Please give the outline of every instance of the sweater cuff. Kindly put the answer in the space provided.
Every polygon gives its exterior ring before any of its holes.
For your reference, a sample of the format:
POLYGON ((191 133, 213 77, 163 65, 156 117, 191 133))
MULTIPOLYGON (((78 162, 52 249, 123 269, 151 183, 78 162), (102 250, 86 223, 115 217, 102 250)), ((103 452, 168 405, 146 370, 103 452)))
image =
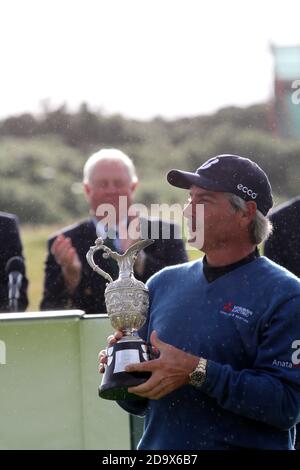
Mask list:
POLYGON ((204 382, 202 386, 201 387, 201 391, 202 391, 209 395, 212 394, 219 381, 219 377, 221 372, 222 366, 223 368, 222 364, 209 360, 207 362, 206 377, 204 382))

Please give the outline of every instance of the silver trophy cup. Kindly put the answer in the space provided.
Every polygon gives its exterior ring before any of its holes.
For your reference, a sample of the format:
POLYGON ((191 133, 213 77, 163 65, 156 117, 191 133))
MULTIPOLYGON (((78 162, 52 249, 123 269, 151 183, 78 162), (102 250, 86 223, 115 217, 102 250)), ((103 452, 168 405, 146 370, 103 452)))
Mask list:
POLYGON ((135 332, 145 324, 149 305, 149 297, 148 290, 143 282, 137 280, 133 273, 133 266, 139 251, 153 243, 153 240, 141 240, 134 244, 122 255, 113 251, 103 243, 102 238, 97 238, 95 245, 91 247, 86 256, 88 262, 92 269, 108 281, 105 291, 105 301, 109 318, 114 329, 122 331, 124 336, 116 343, 107 349, 107 363, 99 391, 99 396, 106 399, 121 400, 136 396, 127 392, 128 387, 138 385, 146 381, 151 373, 129 373, 125 371, 126 364, 139 363, 149 360, 149 346, 135 332), (101 249, 105 258, 111 258, 117 261, 119 269, 119 278, 114 281, 111 276, 96 265, 93 259, 94 253, 101 249))

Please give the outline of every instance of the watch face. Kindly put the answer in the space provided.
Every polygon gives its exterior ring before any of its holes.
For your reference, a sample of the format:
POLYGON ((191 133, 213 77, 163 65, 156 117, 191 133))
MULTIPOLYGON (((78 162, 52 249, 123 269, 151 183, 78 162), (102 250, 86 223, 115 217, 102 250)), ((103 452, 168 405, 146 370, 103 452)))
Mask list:
POLYGON ((201 387, 203 384, 205 380, 206 376, 206 366, 207 362, 206 360, 201 358, 198 365, 194 371, 190 374, 190 384, 196 387, 201 387))
POLYGON ((203 381, 204 375, 202 371, 196 370, 191 375, 191 381, 192 385, 201 385, 203 381))

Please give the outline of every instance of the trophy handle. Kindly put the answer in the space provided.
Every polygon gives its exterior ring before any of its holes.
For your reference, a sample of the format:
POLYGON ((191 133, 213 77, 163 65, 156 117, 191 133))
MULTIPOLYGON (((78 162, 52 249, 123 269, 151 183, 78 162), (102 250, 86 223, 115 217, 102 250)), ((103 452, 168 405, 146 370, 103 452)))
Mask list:
POLYGON ((153 243, 155 241, 150 239, 144 240, 140 240, 126 250, 126 252, 122 255, 112 250, 104 244, 103 239, 100 237, 95 240, 95 245, 90 248, 86 256, 86 258, 91 268, 111 283, 113 280, 111 276, 100 268, 94 261, 93 257, 95 252, 99 250, 104 250, 103 257, 108 258, 110 257, 116 261, 117 261, 120 271, 120 277, 125 277, 130 276, 133 268, 133 265, 139 251, 153 243))
POLYGON ((87 261, 93 270, 106 279, 109 283, 113 282, 113 281, 112 277, 98 266, 94 261, 93 257, 95 252, 99 250, 106 252, 102 255, 106 257, 108 257, 112 252, 113 254, 112 250, 104 244, 103 239, 100 237, 95 240, 95 245, 90 247, 89 251, 87 252, 86 257, 87 261))

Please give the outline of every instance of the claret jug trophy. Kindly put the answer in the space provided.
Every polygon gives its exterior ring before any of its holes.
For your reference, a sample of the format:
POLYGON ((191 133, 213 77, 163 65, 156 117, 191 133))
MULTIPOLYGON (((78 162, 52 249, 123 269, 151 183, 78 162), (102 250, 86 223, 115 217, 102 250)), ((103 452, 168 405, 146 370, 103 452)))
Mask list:
POLYGON ((149 301, 148 290, 144 283, 135 278, 133 272, 134 263, 139 252, 154 242, 153 240, 140 240, 133 245, 123 254, 116 253, 104 244, 103 239, 99 237, 95 240, 95 245, 90 248, 86 256, 88 262, 92 269, 108 281, 105 291, 105 300, 107 311, 112 327, 123 332, 123 337, 115 344, 107 348, 107 362, 104 375, 99 390, 99 396, 106 399, 115 400, 122 400, 133 397, 138 398, 127 391, 128 387, 139 385, 149 379, 150 373, 146 372, 127 373, 124 368, 131 363, 139 363, 149 360, 149 346, 137 335, 137 331, 144 325, 148 313, 149 301), (94 253, 102 249, 104 258, 112 258, 118 263, 119 271, 119 276, 117 280, 113 280, 111 276, 96 265, 93 258, 94 253))

